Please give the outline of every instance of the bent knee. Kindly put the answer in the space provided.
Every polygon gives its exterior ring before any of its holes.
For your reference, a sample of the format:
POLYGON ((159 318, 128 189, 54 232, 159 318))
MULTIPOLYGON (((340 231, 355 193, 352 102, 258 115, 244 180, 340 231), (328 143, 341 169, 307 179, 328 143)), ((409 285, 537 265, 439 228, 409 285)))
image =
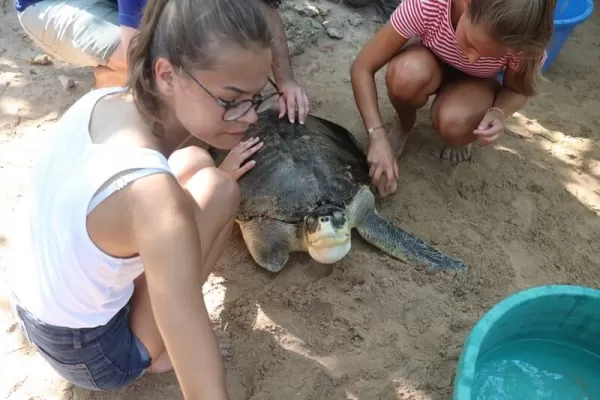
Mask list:
POLYGON ((241 198, 239 185, 235 179, 228 173, 216 167, 204 168, 196 172, 187 182, 186 187, 197 201, 201 197, 205 203, 213 204, 220 209, 229 211, 234 213, 238 208, 241 198))
POLYGON ((429 95, 435 92, 441 84, 442 78, 442 71, 439 62, 433 53, 427 49, 421 46, 414 46, 406 49, 390 61, 386 73, 386 83, 390 96, 403 100, 409 101, 421 95, 429 95))
POLYGON ((441 106, 436 111, 437 115, 433 116, 433 121, 434 129, 446 144, 453 146, 462 146, 474 141, 478 138, 473 132, 477 127, 481 120, 481 116, 467 110, 451 106, 441 106))
POLYGON ((208 152, 205 150, 196 146, 188 146, 172 153, 168 160, 169 166, 181 185, 185 185, 193 175, 202 169, 207 168, 215 167, 214 161, 208 152))

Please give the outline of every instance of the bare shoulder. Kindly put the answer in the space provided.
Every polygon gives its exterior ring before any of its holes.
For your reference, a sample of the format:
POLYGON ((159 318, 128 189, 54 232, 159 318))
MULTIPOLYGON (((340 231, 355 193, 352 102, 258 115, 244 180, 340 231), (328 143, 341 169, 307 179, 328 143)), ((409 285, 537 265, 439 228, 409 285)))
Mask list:
POLYGON ((176 227, 175 222, 181 229, 183 223, 188 227, 195 227, 194 216, 194 204, 187 191, 180 186, 175 176, 167 171, 139 178, 125 188, 114 193, 96 207, 87 217, 87 227, 89 236, 99 249, 110 255, 118 257, 126 257, 141 253, 139 239, 141 233, 150 233, 159 236, 170 235, 169 230, 176 227))
POLYGON ((137 109, 130 95, 121 93, 116 93, 105 96, 97 102, 92 112, 89 125, 89 130, 92 141, 97 144, 116 144, 122 146, 144 147, 159 150, 158 144, 156 139, 152 134, 151 129, 148 125, 142 118, 137 109))

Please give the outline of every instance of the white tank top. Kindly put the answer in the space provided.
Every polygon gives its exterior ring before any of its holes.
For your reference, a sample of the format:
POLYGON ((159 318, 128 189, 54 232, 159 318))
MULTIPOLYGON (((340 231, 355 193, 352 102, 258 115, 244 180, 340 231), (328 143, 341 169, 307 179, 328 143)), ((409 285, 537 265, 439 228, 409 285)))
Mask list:
POLYGON ((103 96, 123 90, 122 88, 108 88, 92 91, 80 98, 63 116, 49 134, 48 140, 38 161, 26 194, 25 217, 17 243, 14 247, 16 256, 10 266, 12 274, 11 284, 15 302, 44 322, 58 326, 74 328, 88 328, 106 324, 131 298, 134 288, 133 281, 144 271, 140 257, 121 259, 109 256, 96 247, 88 236, 86 224, 87 214, 103 200, 135 179, 154 173, 171 173, 166 158, 160 153, 151 149, 92 143, 88 129, 93 108, 103 96), (111 177, 128 170, 134 171, 117 179, 95 196, 94 195, 111 177))

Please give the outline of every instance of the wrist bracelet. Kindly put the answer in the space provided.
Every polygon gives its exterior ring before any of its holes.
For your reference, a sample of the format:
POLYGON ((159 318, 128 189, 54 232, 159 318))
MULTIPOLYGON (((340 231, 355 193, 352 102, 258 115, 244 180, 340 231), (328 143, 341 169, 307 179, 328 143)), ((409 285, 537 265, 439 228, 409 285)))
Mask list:
POLYGON ((384 128, 384 125, 380 125, 375 127, 369 128, 367 130, 368 134, 370 135, 376 130, 384 128))
POLYGON ((491 107, 487 109, 485 113, 487 114, 488 112, 492 111, 496 111, 500 113, 502 117, 502 119, 506 119, 504 111, 499 108, 495 107, 491 107))

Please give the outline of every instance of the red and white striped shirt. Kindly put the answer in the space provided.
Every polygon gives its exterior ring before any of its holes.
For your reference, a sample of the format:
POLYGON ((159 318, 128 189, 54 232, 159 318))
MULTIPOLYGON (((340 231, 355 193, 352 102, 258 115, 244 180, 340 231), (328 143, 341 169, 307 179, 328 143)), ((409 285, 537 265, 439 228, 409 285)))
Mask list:
POLYGON ((484 78, 493 77, 508 65, 511 69, 518 70, 520 60, 517 55, 507 55, 500 58, 486 57, 480 57, 476 63, 471 64, 461 50, 457 42, 456 34, 451 21, 451 0, 403 0, 391 16, 391 24, 400 35, 407 39, 415 36, 420 38, 421 44, 430 50, 445 63, 469 75, 484 78))

